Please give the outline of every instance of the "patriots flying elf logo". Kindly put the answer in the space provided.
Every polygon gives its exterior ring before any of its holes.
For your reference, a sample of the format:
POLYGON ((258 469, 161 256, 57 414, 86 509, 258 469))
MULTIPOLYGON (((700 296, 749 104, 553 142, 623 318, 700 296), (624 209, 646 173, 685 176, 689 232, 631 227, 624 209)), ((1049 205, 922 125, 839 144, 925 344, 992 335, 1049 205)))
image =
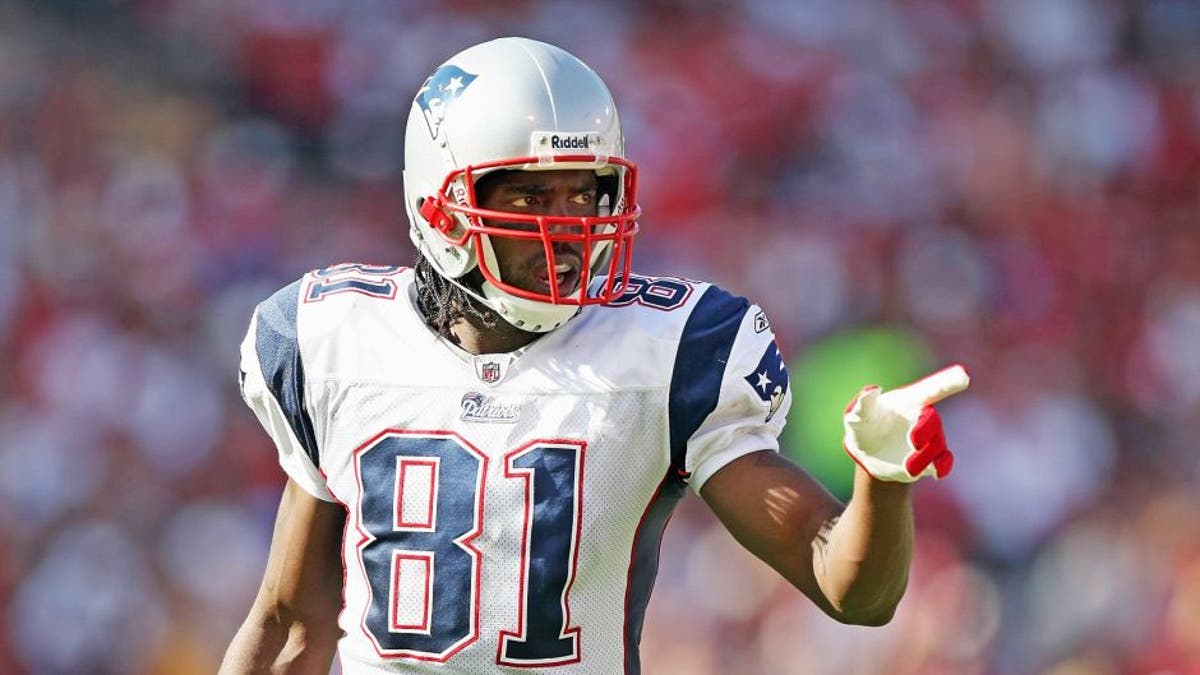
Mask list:
POLYGON ((432 138, 437 138, 449 104, 455 99, 476 79, 477 75, 469 73, 454 65, 443 65, 433 72, 426 80, 416 95, 415 102, 421 107, 432 138))
POLYGON ((765 421, 769 421, 778 411, 782 404, 789 385, 788 372, 780 351, 776 343, 772 341, 768 345, 757 366, 752 372, 744 377, 745 381, 751 386, 762 401, 769 404, 769 412, 765 421))

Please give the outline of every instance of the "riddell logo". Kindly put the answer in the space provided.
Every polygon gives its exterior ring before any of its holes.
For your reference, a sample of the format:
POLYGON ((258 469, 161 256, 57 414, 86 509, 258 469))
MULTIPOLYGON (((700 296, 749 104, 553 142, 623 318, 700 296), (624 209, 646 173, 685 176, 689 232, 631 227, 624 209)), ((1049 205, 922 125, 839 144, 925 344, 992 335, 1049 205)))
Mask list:
POLYGON ((591 149, 591 144, 590 139, 585 136, 560 136, 556 134, 550 137, 550 145, 552 149, 591 149))

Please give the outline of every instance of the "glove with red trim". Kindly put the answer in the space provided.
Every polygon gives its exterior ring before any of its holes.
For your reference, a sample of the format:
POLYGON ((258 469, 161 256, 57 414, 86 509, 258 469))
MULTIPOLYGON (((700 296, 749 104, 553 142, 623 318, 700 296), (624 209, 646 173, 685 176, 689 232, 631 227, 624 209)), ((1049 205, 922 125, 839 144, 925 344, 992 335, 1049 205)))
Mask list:
POLYGON ((844 448, 851 458, 877 480, 911 483, 927 475, 940 479, 949 474, 953 465, 953 456, 947 445, 941 419, 932 405, 967 388, 970 380, 966 371, 960 364, 936 372, 907 386, 884 392, 877 386, 864 387, 847 406, 844 418, 844 448))

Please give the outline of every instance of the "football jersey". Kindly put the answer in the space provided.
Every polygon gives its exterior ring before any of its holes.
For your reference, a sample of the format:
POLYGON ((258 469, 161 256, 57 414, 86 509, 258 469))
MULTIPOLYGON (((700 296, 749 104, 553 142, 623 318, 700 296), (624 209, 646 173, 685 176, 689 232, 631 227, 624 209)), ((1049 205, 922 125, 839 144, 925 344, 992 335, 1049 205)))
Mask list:
POLYGON ((669 277, 632 276, 623 295, 609 305, 584 307, 576 318, 514 353, 470 355, 429 329, 416 308, 413 271, 407 268, 343 264, 309 273, 258 305, 241 351, 242 394, 276 444, 281 465, 291 479, 315 497, 342 504, 348 513, 342 548, 345 576, 339 655, 346 673, 639 672, 638 646, 666 522, 688 486, 697 491, 720 467, 749 452, 775 449, 790 401, 787 373, 767 319, 759 308, 709 283, 669 277))

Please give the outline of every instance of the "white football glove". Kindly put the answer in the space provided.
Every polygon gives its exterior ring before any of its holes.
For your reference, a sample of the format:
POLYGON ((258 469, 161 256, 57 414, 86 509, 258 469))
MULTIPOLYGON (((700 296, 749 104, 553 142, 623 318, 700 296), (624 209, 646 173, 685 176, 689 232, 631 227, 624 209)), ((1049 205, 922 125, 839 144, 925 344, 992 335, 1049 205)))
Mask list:
POLYGON ((907 386, 884 392, 877 386, 864 387, 847 406, 844 418, 844 448, 851 458, 877 480, 911 483, 927 475, 940 479, 949 474, 953 465, 953 456, 947 445, 941 420, 933 404, 967 388, 970 380, 966 371, 960 364, 936 372, 907 386))

